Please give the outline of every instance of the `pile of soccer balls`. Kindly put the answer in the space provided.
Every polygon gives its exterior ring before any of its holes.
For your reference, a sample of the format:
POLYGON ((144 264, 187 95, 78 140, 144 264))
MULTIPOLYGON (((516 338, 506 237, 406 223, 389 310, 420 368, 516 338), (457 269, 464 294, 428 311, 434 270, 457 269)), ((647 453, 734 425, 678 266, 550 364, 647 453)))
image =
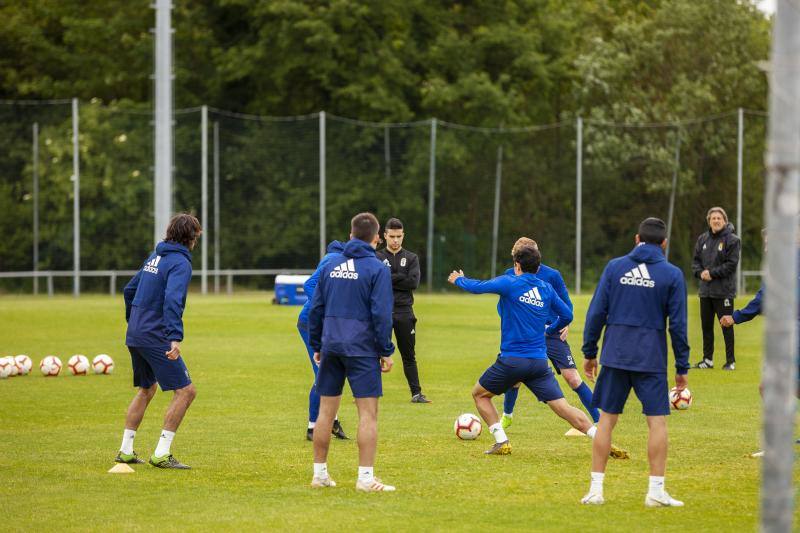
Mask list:
MULTIPOLYGON (((83 355, 77 354, 69 358, 67 367, 72 375, 88 375, 91 368, 95 374, 112 374, 114 367, 114 362, 108 354, 98 354, 90 363, 87 357, 83 355)), ((0 379, 21 375, 26 375, 30 373, 33 364, 31 358, 26 355, 0 357, 0 379)), ((63 367, 61 359, 54 355, 48 355, 42 359, 39 365, 41 373, 47 377, 54 377, 59 375, 63 367)))

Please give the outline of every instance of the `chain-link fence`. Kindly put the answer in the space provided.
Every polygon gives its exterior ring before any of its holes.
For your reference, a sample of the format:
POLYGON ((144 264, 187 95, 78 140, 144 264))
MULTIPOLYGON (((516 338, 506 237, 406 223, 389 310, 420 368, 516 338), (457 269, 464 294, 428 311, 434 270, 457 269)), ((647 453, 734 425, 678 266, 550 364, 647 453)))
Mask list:
MULTIPOLYGON (((620 124, 588 119, 520 128, 479 128, 432 120, 399 124, 365 122, 322 113, 284 118, 245 115, 212 108, 194 108, 175 111, 173 209, 199 215, 206 231, 193 259, 196 273, 211 272, 211 290, 220 290, 220 273, 313 269, 328 240, 348 238, 350 216, 360 211, 373 211, 382 222, 394 215, 406 223, 406 247, 421 256, 424 283, 442 289, 448 271, 461 267, 472 277, 490 277, 510 266, 509 247, 522 234, 538 240, 546 262, 562 271, 570 286, 593 287, 606 260, 630 250, 638 221, 647 216, 659 216, 670 223, 670 259, 689 276, 695 239, 705 228, 705 211, 712 205, 724 206, 743 241, 742 270, 755 271, 761 266, 765 113, 741 110, 711 117, 658 124, 620 124)), ((0 232, 0 272, 58 271, 66 274, 52 282, 57 290, 70 291, 76 284, 66 273, 82 275, 82 290, 106 290, 108 282, 88 274, 135 270, 153 245, 153 126, 152 111, 108 106, 94 101, 74 107, 68 101, 0 103, 0 232), (79 170, 79 226, 75 226, 73 163, 76 146, 79 170), (73 144, 73 125, 79 129, 78 144, 73 144), (74 260, 76 230, 80 262, 74 260)), ((39 290, 36 278, 22 276, 0 280, 3 290, 39 290)), ((270 280, 255 276, 238 280, 254 286, 266 287, 270 280)), ((112 291, 124 282, 112 280, 112 291)))

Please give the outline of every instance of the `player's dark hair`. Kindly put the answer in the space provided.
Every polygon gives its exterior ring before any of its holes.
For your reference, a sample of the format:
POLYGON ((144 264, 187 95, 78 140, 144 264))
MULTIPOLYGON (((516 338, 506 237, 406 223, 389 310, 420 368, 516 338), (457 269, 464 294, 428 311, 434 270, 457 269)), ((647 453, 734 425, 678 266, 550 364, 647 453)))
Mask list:
POLYGON ((397 218, 392 217, 388 219, 384 226, 384 230, 402 230, 404 227, 402 222, 397 218))
POLYGON ((534 273, 538 272, 541 262, 541 254, 538 249, 530 246, 522 246, 517 249, 513 255, 513 259, 515 263, 519 263, 522 272, 529 273, 534 273))
POLYGON ((201 226, 199 220, 193 215, 186 213, 181 213, 172 217, 167 228, 165 240, 175 242, 191 248, 201 232, 201 226))
POLYGON ((372 242, 374 238, 378 233, 379 229, 379 222, 373 213, 365 212, 354 216, 351 221, 351 234, 353 238, 361 240, 368 243, 372 242))
POLYGON ((666 238, 667 229, 664 221, 658 218, 650 217, 641 222, 638 231, 640 242, 659 245, 663 243, 666 238))

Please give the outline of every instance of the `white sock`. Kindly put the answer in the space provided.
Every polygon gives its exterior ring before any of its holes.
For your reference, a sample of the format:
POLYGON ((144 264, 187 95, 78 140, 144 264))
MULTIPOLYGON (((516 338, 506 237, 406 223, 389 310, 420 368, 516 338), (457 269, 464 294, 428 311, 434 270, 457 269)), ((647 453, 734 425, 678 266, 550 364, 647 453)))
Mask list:
POLYGON ((513 418, 513 414, 514 413, 510 414, 504 412, 502 417, 513 418))
POLYGON ((591 472, 591 476, 590 493, 598 493, 602 494, 603 490, 604 472, 591 472))
POLYGON ((133 447, 134 443, 134 439, 136 434, 136 430, 125 429, 123 435, 122 443, 120 449, 121 452, 126 455, 131 455, 135 449, 133 447))
POLYGON ((314 429, 316 423, 311 421, 309 421, 308 424, 308 429, 314 429))
POLYGON ((489 429, 490 433, 494 436, 497 443, 506 442, 508 439, 504 431, 500 422, 495 424, 490 426, 489 429))
POLYGON ((159 439, 157 447, 153 455, 157 457, 162 457, 170 454, 170 447, 176 432, 167 431, 162 429, 161 435, 159 439))
POLYGON ((597 427, 593 425, 587 430, 586 435, 591 438, 594 439, 597 431, 597 427))
POLYGON ((661 496, 664 492, 665 476, 649 476, 649 486, 648 495, 653 496, 661 496))
POLYGON ((369 467, 359 466, 358 471, 358 480, 363 483, 370 484, 374 481, 374 467, 369 467))
POLYGON ((314 477, 316 478, 325 479, 329 477, 327 467, 327 463, 313 463, 314 471, 314 477))

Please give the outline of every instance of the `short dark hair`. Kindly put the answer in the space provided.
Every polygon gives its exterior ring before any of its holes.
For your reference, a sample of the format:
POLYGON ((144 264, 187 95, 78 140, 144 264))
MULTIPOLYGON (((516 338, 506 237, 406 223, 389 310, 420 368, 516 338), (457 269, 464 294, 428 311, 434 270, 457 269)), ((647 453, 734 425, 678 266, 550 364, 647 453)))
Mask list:
POLYGON ((513 253, 513 259, 515 263, 519 263, 522 271, 526 273, 534 273, 538 272, 541 262, 541 254, 538 249, 530 246, 521 246, 513 253))
POLYGON ((666 238, 667 229, 664 221, 658 218, 650 217, 642 221, 639 226, 638 233, 640 241, 641 242, 652 244, 662 244, 666 238))
POLYGON ((371 243, 379 231, 379 222, 373 213, 365 212, 354 216, 351 221, 351 234, 353 238, 361 240, 368 243, 371 243))
POLYGON ((191 247, 192 243, 196 241, 201 231, 201 226, 199 220, 193 215, 186 213, 181 213, 172 217, 167 228, 165 240, 175 242, 183 245, 187 247, 191 247))
POLYGON ((392 217, 388 219, 384 226, 384 230, 400 230, 404 229, 402 221, 397 218, 392 217))

